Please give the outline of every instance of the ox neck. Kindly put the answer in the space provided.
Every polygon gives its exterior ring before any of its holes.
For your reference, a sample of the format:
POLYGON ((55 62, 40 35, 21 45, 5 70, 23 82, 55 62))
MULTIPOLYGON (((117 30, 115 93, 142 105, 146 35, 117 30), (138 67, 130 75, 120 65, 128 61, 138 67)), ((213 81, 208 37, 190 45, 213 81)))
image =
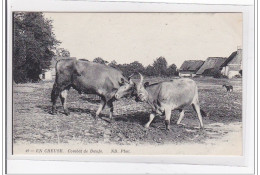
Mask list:
POLYGON ((155 109, 154 100, 153 96, 151 95, 154 94, 153 90, 148 87, 144 90, 146 90, 148 94, 148 97, 146 101, 153 109, 155 109))

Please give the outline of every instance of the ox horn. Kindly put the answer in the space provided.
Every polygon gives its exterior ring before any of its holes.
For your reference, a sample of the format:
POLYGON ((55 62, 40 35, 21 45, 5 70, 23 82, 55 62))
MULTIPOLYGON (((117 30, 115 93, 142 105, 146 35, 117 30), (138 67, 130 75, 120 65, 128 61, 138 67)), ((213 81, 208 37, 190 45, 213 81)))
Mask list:
POLYGON ((128 78, 129 81, 134 75, 134 73, 132 73, 128 78))
POLYGON ((141 73, 139 73, 140 77, 140 80, 139 84, 142 85, 143 83, 143 77, 141 73))
POLYGON ((132 74, 128 77, 129 84, 133 84, 133 82, 131 78, 134 76, 134 73, 132 74))

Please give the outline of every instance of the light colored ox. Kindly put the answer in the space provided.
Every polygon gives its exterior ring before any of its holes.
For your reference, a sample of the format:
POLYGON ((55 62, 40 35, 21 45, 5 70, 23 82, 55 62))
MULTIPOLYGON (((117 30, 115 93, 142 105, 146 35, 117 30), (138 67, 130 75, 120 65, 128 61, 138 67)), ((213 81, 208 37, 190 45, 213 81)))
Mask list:
POLYGON ((119 88, 116 93, 114 97, 118 99, 128 94, 131 94, 136 97, 136 101, 146 102, 150 105, 152 109, 152 113, 150 115, 149 121, 145 125, 146 128, 148 128, 156 115, 165 115, 165 119, 166 129, 169 130, 170 128, 170 119, 172 110, 180 110, 180 115, 177 124, 180 124, 184 116, 184 107, 192 105, 197 114, 200 123, 200 127, 203 128, 203 123, 201 114, 206 115, 206 113, 200 109, 198 95, 198 89, 196 84, 193 80, 186 78, 180 78, 162 82, 151 84, 147 82, 143 84, 143 76, 139 73, 141 78, 139 83, 135 83, 131 80, 119 88))

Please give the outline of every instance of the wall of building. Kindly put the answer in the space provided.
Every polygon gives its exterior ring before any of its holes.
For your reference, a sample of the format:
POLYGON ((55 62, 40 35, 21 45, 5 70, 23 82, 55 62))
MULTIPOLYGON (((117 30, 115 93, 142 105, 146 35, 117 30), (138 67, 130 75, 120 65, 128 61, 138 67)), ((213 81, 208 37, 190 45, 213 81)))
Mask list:
POLYGON ((44 79, 45 78, 44 80, 52 80, 52 74, 50 69, 49 71, 47 71, 44 73, 45 75, 44 79))
POLYGON ((190 73, 186 72, 181 73, 183 72, 179 72, 179 76, 184 77, 194 77, 196 74, 192 72, 188 72, 190 73))

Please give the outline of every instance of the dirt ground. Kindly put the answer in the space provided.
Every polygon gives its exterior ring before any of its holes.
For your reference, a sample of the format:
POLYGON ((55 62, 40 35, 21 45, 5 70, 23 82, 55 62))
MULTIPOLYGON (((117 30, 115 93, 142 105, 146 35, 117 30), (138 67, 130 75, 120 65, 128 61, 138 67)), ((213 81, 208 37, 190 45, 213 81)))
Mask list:
MULTIPOLYGON (((199 88, 199 98, 201 108, 209 115, 203 118, 205 129, 199 129, 199 121, 192 107, 188 107, 185 112, 185 116, 182 121, 182 125, 176 125, 179 115, 178 111, 172 112, 171 125, 171 131, 166 131, 164 121, 162 117, 155 118, 149 129, 142 127, 148 120, 150 109, 148 105, 144 103, 138 103, 131 99, 124 99, 114 102, 114 122, 110 123, 104 120, 94 120, 94 116, 99 104, 99 100, 95 100, 87 95, 80 95, 75 90, 71 89, 68 96, 68 106, 71 113, 68 117, 64 113, 60 101, 57 103, 58 115, 50 115, 51 107, 50 96, 52 88, 53 82, 47 82, 20 84, 13 85, 13 139, 14 143, 43 144, 41 143, 49 144, 79 142, 83 144, 107 143, 121 145, 140 145, 144 144, 159 145, 170 143, 175 145, 182 144, 207 144, 211 145, 228 142, 233 139, 237 139, 242 141, 242 83, 241 79, 232 79, 194 78, 199 88), (234 91, 229 93, 221 86, 226 83, 233 85, 234 91)), ((109 111, 107 108, 100 114, 104 118, 109 117, 109 111)), ((162 78, 149 78, 148 82, 158 82, 162 78)))

